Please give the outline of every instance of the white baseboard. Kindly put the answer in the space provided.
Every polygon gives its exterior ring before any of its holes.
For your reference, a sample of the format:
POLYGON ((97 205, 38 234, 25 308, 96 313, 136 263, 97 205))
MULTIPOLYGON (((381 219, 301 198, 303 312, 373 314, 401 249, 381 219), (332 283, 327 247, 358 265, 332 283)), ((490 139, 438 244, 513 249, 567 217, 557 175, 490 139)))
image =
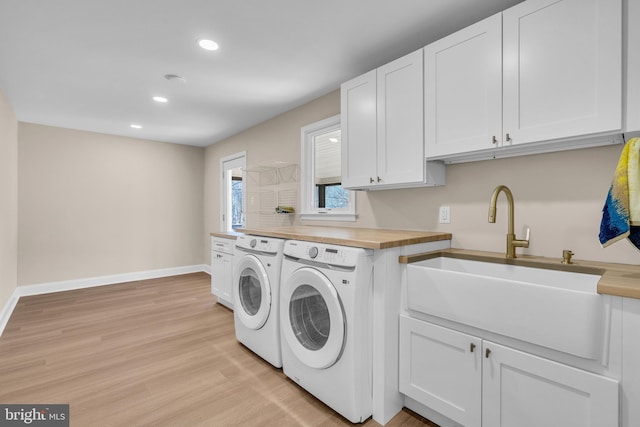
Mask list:
POLYGON ((19 298, 14 291, 5 305, 0 312, 0 336, 1 336, 17 303, 19 298))
POLYGON ((111 275, 62 281, 43 283, 31 285, 17 286, 5 306, 0 313, 0 334, 1 336, 11 315, 20 297, 25 296, 37 295, 70 290, 80 289, 135 281, 165 277, 198 272, 205 272, 210 274, 210 266, 205 264, 195 265, 169 268, 136 272, 111 275))

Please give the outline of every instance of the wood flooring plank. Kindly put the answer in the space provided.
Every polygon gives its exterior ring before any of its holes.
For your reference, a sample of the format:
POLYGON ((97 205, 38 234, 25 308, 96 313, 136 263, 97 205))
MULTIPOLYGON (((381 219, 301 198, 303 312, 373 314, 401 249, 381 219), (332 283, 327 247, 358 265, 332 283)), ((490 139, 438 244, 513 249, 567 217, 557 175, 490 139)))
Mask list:
MULTIPOLYGON (((71 426, 90 426, 190 426, 347 426, 352 424, 286 377, 280 369, 276 369, 235 340, 232 311, 217 303, 210 291, 210 276, 204 272, 26 297, 20 299, 0 339, 0 403, 69 403, 71 426)), ((404 409, 387 425, 392 426, 438 426, 404 409)), ((374 426, 379 424, 370 419, 361 425, 374 426)))

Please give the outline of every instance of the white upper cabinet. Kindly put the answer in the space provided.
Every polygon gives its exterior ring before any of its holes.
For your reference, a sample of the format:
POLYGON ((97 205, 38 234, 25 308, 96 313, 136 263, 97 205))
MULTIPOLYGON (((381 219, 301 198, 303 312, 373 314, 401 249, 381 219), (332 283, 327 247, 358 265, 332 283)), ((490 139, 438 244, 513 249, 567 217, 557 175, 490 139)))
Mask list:
POLYGON ((377 176, 376 166, 377 160, 376 116, 377 112, 376 103, 376 69, 345 83, 341 85, 341 130, 342 142, 341 146, 342 184, 343 188, 357 188, 369 185, 371 178, 377 176))
POLYGON ((342 84, 341 89, 342 155, 342 184, 345 189, 375 189, 398 188, 425 185, 440 185, 444 183, 444 166, 440 164, 431 165, 427 171, 424 150, 423 51, 419 50, 356 78, 342 84))
POLYGON ((640 136, 640 24, 640 1, 634 0, 626 0, 624 4, 626 8, 624 15, 626 19, 625 25, 626 33, 626 89, 625 93, 626 97, 626 117, 625 132, 633 133, 640 136))
POLYGON ((376 182, 389 185, 415 183, 421 183, 424 179, 425 157, 424 153, 423 96, 423 51, 419 50, 381 67, 377 71, 377 141, 378 153, 376 182))
POLYGON ((518 144, 622 130, 622 36, 621 25, 622 21, 621 0, 528 0, 503 12, 503 77, 504 99, 503 103, 505 144, 518 144))
POLYGON ((622 129, 622 0, 528 0, 425 47, 425 96, 426 158, 452 159, 461 154, 485 153, 484 158, 536 152, 552 151, 611 142, 611 138, 587 143, 584 137, 618 134, 622 129), (546 142, 523 148, 524 144, 546 142))
POLYGON ((429 45, 425 49, 425 107, 426 151, 427 157, 432 157, 491 148, 495 147, 502 133, 502 15, 497 14, 429 45))

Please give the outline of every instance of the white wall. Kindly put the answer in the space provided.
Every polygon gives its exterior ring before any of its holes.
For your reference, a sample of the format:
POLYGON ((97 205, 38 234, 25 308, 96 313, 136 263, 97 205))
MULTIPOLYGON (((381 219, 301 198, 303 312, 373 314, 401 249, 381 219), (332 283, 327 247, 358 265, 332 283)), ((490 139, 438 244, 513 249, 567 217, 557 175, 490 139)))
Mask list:
POLYGON ((562 249, 572 249, 576 258, 612 262, 639 264, 640 252, 625 240, 605 249, 601 248, 598 237, 602 209, 622 145, 610 146, 447 166, 447 185, 443 187, 406 190, 395 190, 363 194, 359 201, 360 225, 368 226, 449 231, 453 233, 452 247, 504 252, 506 244, 507 220, 507 206, 505 196, 500 194, 496 224, 490 224, 487 219, 490 197, 496 185, 505 184, 512 190, 515 201, 515 230, 518 237, 524 237, 524 225, 531 227, 530 249, 517 249, 517 253, 536 255, 562 259, 562 249), (451 206, 451 225, 438 224, 438 206, 451 206))
MULTIPOLYGON (((247 151, 247 167, 252 168, 282 162, 300 164, 300 139, 301 127, 337 114, 340 107, 339 91, 335 91, 311 102, 251 128, 232 137, 207 147, 205 153, 205 232, 219 231, 220 217, 220 159, 227 156, 243 151, 247 151)), ((264 216, 261 223, 253 226, 264 225, 292 225, 295 221, 295 216, 275 215, 264 216)), ((206 240, 204 250, 205 256, 210 257, 210 241, 206 240)))
POLYGON ((5 306, 16 287, 17 281, 17 249, 18 215, 18 144, 17 134, 18 124, 14 112, 0 89, 0 314, 5 306))
MULTIPOLYGON (((330 225, 448 231, 453 233, 453 247, 503 252, 505 247, 507 210, 504 195, 500 196, 496 224, 489 224, 487 220, 490 196, 496 185, 505 184, 513 190, 515 201, 515 227, 518 237, 524 236, 523 225, 531 226, 531 244, 529 249, 518 249, 518 253, 546 256, 561 259, 562 249, 572 249, 576 259, 583 259, 636 264, 640 263, 640 253, 626 241, 619 242, 606 249, 601 248, 598 239, 601 212, 622 145, 603 147, 454 165, 447 166, 447 185, 443 187, 363 192, 357 194, 358 222, 304 222, 305 225, 330 225), (451 225, 438 224, 438 208, 442 205, 451 206, 451 225)), ((245 149, 248 154, 248 165, 254 165, 276 161, 300 162, 300 127, 340 113, 339 90, 332 93, 284 114, 206 149, 205 178, 205 230, 217 232, 219 221, 219 197, 216 178, 218 174, 219 158, 245 149)), ((299 224, 299 219, 286 219, 288 223, 299 224)), ((253 227, 263 225, 248 223, 253 227)))
POLYGON ((93 133, 25 123, 19 123, 19 185, 18 284, 25 285, 202 264, 203 260, 202 246, 205 239, 203 213, 204 148, 194 147, 93 133))

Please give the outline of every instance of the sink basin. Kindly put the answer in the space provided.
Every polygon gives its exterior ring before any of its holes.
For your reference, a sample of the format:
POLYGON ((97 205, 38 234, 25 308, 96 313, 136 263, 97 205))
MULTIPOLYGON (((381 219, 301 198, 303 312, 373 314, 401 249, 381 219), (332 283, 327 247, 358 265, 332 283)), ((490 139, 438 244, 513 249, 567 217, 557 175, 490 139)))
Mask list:
POLYGON ((598 359, 601 353, 604 327, 603 322, 604 303, 602 296, 597 293, 597 284, 601 276, 595 268, 585 272, 567 271, 439 256, 407 265, 407 309, 424 313, 585 358, 598 359))

